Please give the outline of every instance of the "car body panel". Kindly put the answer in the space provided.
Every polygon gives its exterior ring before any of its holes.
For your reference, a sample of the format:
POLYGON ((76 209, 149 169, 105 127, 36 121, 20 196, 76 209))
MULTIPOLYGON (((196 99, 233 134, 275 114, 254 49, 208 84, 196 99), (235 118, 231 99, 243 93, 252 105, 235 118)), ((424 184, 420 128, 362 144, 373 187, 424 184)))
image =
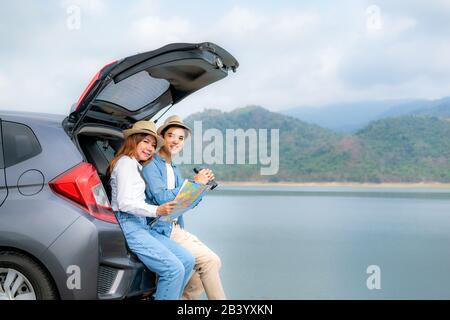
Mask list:
POLYGON ((62 299, 97 299, 97 282, 98 260, 98 244, 97 233, 94 226, 85 219, 79 216, 77 220, 54 241, 51 245, 40 257, 41 261, 45 264, 55 280, 59 292, 62 299))
POLYGON ((41 258, 53 276, 57 285, 62 299, 114 299, 141 294, 151 291, 154 287, 154 281, 142 263, 131 258, 127 252, 123 235, 118 225, 107 223, 88 217, 80 217, 66 230, 59 237, 43 254, 41 258), (99 279, 98 274, 100 266, 108 267, 119 270, 112 282, 116 282, 111 287, 110 292, 102 295, 98 295, 99 279))
POLYGON ((57 176, 73 167, 84 160, 76 147, 67 135, 62 127, 62 123, 64 116, 36 113, 16 112, 0 112, 0 116, 3 121, 17 122, 26 125, 31 128, 34 133, 37 137, 42 149, 41 153, 34 157, 7 168, 6 169, 6 178, 8 186, 17 186, 20 176, 25 172, 31 169, 40 171, 44 177, 44 184, 46 184, 57 176))
POLYGON ((128 252, 123 234, 119 225, 98 220, 89 215, 80 207, 54 193, 47 182, 83 161, 83 156, 61 126, 64 116, 57 116, 24 112, 0 112, 1 118, 5 121, 15 122, 29 126, 33 131, 42 147, 42 152, 32 158, 6 168, 8 184, 2 189, 9 192, 8 197, 0 209, 0 250, 13 250, 27 254, 40 263, 53 277, 61 299, 117 299, 151 292, 155 287, 154 274, 148 271, 145 266, 128 252), (99 293, 99 268, 114 270, 119 276, 110 290, 99 293), (70 266, 79 266, 81 271, 81 289, 69 288, 67 282, 71 274, 70 266), (36 182, 32 179, 23 179, 23 172, 42 172, 44 183, 40 182, 39 192, 26 192, 30 190, 36 190, 36 182))
POLYGON ((57 238, 71 224, 83 214, 81 210, 74 205, 54 194, 50 189, 48 185, 45 185, 42 191, 32 196, 25 196, 18 192, 17 187, 9 187, 9 192, 8 199, 1 208, 0 213, 0 247, 12 247, 27 252, 36 257, 41 255, 57 238))
POLYGON ((8 190, 6 184, 6 178, 4 166, 3 152, 1 152, 3 150, 1 128, 1 118, 0 120, 0 208, 6 199, 8 194, 8 190))
POLYGON ((0 169, 0 207, 2 206, 8 195, 8 190, 6 184, 5 169, 1 168, 0 169))

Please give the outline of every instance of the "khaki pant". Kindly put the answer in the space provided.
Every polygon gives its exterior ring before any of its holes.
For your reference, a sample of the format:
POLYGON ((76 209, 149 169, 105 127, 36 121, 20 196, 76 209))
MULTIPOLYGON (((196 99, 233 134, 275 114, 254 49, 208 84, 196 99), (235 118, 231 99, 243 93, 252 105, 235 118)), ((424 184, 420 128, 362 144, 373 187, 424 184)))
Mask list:
POLYGON ((204 289, 209 300, 225 300, 226 298, 221 282, 219 273, 221 266, 221 261, 219 257, 196 237, 180 227, 178 224, 174 224, 172 230, 170 239, 176 242, 189 251, 195 258, 195 263, 194 272, 191 278, 187 284, 183 295, 183 299, 190 300, 198 300, 204 289))

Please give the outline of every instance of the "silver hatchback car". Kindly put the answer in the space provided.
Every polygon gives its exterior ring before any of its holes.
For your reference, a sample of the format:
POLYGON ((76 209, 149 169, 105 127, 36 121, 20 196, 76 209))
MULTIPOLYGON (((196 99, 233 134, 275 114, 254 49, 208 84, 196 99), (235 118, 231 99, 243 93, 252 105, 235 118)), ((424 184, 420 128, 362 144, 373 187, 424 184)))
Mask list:
POLYGON ((227 76, 229 70, 235 71, 238 66, 236 59, 221 47, 211 43, 190 44, 177 43, 168 45, 156 50, 135 55, 106 65, 93 78, 67 117, 54 115, 22 112, 0 111, 0 251, 0 300, 47 299, 118 299, 151 295, 155 285, 155 277, 127 248, 125 240, 109 204, 106 172, 109 162, 123 141, 122 130, 139 120, 157 118, 173 105, 192 93, 227 76))

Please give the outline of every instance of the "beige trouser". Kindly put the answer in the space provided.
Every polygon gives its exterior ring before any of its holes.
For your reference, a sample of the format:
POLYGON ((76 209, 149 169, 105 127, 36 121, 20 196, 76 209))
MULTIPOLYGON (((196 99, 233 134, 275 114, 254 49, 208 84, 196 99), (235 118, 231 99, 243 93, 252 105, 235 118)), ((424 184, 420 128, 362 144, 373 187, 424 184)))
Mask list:
POLYGON ((209 300, 225 300, 226 298, 221 282, 219 273, 221 266, 221 261, 219 257, 196 237, 180 227, 178 224, 174 224, 172 230, 170 239, 173 240, 189 251, 195 258, 195 269, 193 274, 186 286, 185 290, 183 294, 183 299, 188 300, 198 300, 204 289, 209 300))

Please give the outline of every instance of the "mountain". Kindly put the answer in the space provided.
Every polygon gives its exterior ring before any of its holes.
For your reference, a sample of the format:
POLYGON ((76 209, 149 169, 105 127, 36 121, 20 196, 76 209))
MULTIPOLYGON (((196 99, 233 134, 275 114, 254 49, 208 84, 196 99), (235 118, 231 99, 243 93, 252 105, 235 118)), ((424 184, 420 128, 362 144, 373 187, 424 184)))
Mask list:
POLYGON ((438 100, 439 101, 434 101, 429 107, 416 110, 410 113, 411 114, 432 116, 444 118, 449 118, 450 116, 450 97, 447 98, 438 100))
POLYGON ((282 111, 282 114, 288 115, 307 122, 316 124, 322 127, 334 130, 340 132, 345 132, 349 133, 357 130, 371 121, 378 118, 384 113, 389 111, 394 106, 400 103, 399 101, 361 101, 363 102, 339 103, 316 107, 298 107, 282 111))
POLYGON ((418 99, 369 101, 331 104, 319 107, 298 107, 282 111, 283 114, 288 115, 307 122, 316 124, 322 127, 345 133, 353 133, 362 128, 369 123, 381 119, 412 114, 417 114, 437 116, 450 116, 450 97, 446 97, 441 99, 433 100, 418 99))
MULTIPOLYGON (((217 129, 225 140, 227 129, 241 129, 246 130, 254 128, 258 132, 262 129, 279 129, 279 169, 276 175, 262 175, 260 168, 264 166, 258 157, 258 165, 248 164, 249 152, 259 150, 256 142, 250 145, 246 152, 246 164, 209 164, 196 166, 207 166, 215 171, 217 180, 235 181, 308 182, 344 181, 349 182, 423 182, 427 181, 450 182, 450 123, 448 119, 425 115, 409 115, 378 120, 371 123, 353 134, 338 133, 285 115, 269 111, 261 107, 253 106, 226 112, 211 109, 191 115, 184 121, 193 128, 195 121, 201 121, 203 133, 212 128, 217 129)), ((185 176, 191 176, 193 165, 182 164, 181 167, 185 176)), ((203 151, 212 140, 203 143, 203 151)), ((222 162, 226 162, 223 155, 222 162)), ((222 141, 224 146, 227 141, 222 141)))
POLYGON ((370 172, 374 181, 431 181, 450 182, 450 121, 436 117, 408 115, 395 118, 389 118, 377 121, 370 124, 355 135, 364 144, 364 155, 362 161, 370 172))
MULTIPOLYGON (((340 135, 330 130, 322 128, 316 125, 307 123, 291 117, 272 112, 257 106, 251 106, 224 113, 218 110, 209 110, 191 115, 185 120, 188 125, 194 128, 194 121, 202 121, 203 132, 211 128, 215 128, 221 131, 225 138, 227 129, 241 129, 245 131, 253 128, 257 130, 262 129, 279 129, 279 170, 277 175, 269 176, 261 176, 260 166, 245 164, 223 165, 215 165, 211 166, 222 180, 239 180, 243 181, 250 180, 256 181, 261 179, 271 181, 290 181, 293 172, 297 171, 300 164, 309 172, 312 180, 317 173, 315 169, 316 164, 310 162, 313 159, 320 162, 328 162, 332 160, 327 158, 327 154, 333 155, 335 146, 338 142, 340 135)), ((245 157, 248 159, 248 150, 245 157)), ((268 138, 269 145, 272 140, 268 138)), ((268 152, 272 152, 270 146, 268 152)), ((189 170, 194 166, 190 166, 189 170)))
POLYGON ((379 119, 384 118, 396 117, 404 115, 422 115, 437 116, 437 117, 450 115, 450 97, 445 97, 445 98, 434 100, 417 100, 397 105, 392 107, 386 112, 380 115, 379 119))

